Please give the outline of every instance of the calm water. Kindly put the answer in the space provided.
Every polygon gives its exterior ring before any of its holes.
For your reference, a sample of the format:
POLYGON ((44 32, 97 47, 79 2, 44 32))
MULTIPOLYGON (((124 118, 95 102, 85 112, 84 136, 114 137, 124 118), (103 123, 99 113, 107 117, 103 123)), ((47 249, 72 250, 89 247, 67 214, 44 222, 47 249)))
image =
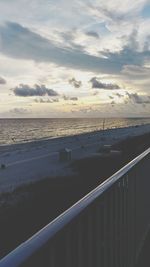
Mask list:
MULTIPOLYGON (((72 135, 89 132, 103 129, 103 119, 97 118, 91 119, 85 118, 87 119, 77 119, 72 119, 0 119, 0 144, 6 144, 19 143, 42 139, 52 138, 56 137, 72 135)), ((116 128, 145 124, 150 123, 150 118, 146 119, 132 119, 105 119, 105 129, 116 128)))

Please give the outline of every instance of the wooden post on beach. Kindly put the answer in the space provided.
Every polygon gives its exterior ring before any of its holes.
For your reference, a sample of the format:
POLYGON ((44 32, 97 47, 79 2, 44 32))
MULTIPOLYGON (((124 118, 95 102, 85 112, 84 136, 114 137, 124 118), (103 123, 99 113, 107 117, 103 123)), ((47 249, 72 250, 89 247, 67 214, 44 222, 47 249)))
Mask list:
POLYGON ((64 162, 72 160, 71 159, 72 153, 71 149, 65 148, 63 150, 62 148, 59 152, 59 161, 64 162))
POLYGON ((105 129, 105 117, 103 120, 103 132, 105 129))

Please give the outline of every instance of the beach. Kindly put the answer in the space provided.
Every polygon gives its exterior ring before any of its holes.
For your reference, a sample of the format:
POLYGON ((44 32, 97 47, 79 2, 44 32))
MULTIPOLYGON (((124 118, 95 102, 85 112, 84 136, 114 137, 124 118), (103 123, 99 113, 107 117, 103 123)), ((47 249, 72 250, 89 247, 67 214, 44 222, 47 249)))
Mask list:
POLYGON ((150 124, 146 124, 148 125, 135 126, 113 129, 97 131, 78 135, 56 138, 31 142, 24 143, 20 144, 16 144, 6 145, 0 146, 0 165, 5 167, 0 169, 0 193, 10 192, 19 187, 23 185, 38 181, 47 178, 47 177, 52 179, 65 176, 70 176, 75 174, 75 170, 72 169, 72 162, 89 157, 95 156, 100 150, 104 145, 112 145, 122 140, 124 140, 130 137, 141 135, 150 132, 150 124), (71 161, 65 162, 60 162, 59 157, 59 151, 66 148, 71 150, 71 161))
POLYGON ((7 154, 7 159, 12 165, 6 165, 6 169, 1 169, 0 173, 6 173, 7 176, 3 188, 6 191, 2 191, 0 195, 0 234, 1 238, 0 247, 0 257, 2 257, 26 240, 75 203, 84 196, 103 182, 150 146, 150 126, 147 125, 139 127, 125 128, 108 131, 77 136, 50 140, 28 144, 15 145, 2 148, 1 159, 5 158, 6 153, 10 153, 10 158, 7 154), (60 144, 64 144, 67 147, 72 147, 72 160, 68 162, 60 162, 58 151, 55 150, 60 148, 60 144), (104 144, 112 144, 110 153, 102 150, 104 144), (80 146, 75 142, 74 139, 80 141, 80 146), (43 154, 51 150, 50 155, 43 154), (18 181, 17 176, 16 166, 18 170, 18 181), (21 174, 24 179, 20 180, 21 174), (18 160, 15 164, 13 160, 18 160), (18 158, 14 157, 18 154, 18 158), (54 170, 54 175, 51 171, 54 170), (116 153, 117 151, 122 153, 116 153))

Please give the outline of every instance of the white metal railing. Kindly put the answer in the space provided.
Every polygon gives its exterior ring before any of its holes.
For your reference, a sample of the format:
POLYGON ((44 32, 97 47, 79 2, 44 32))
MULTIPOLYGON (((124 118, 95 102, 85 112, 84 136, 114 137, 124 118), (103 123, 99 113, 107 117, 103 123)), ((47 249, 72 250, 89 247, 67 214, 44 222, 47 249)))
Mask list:
POLYGON ((108 179, 78 202, 58 217, 48 225, 5 257, 0 262, 0 267, 74 267, 134 267, 137 260, 147 233, 150 227, 150 210, 149 206, 150 200, 150 148, 144 152, 108 179))

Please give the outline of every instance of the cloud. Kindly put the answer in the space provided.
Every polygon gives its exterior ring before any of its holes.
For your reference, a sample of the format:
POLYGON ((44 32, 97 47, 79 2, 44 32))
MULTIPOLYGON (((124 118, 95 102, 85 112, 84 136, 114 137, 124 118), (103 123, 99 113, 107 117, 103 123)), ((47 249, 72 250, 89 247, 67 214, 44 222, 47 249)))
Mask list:
POLYGON ((115 95, 120 98, 124 97, 122 94, 118 93, 115 94, 115 95))
POLYGON ((104 51, 100 52, 102 56, 106 57, 109 65, 109 61, 112 64, 114 61, 114 67, 117 68, 116 64, 117 65, 118 63, 118 69, 122 70, 124 66, 129 65, 142 66, 145 60, 146 60, 150 59, 150 51, 145 51, 147 50, 141 51, 137 51, 127 46, 125 46, 121 51, 117 52, 104 51))
POLYGON ((63 40, 62 39, 64 46, 65 47, 69 47, 75 50, 79 51, 83 51, 85 47, 84 46, 84 45, 79 44, 75 43, 75 40, 77 36, 77 33, 75 29, 73 31, 61 32, 60 31, 59 35, 63 40))
POLYGON ((92 94, 93 96, 97 96, 99 93, 96 89, 92 94))
POLYGON ((81 108, 79 111, 86 114, 87 113, 89 113, 93 111, 93 108, 91 107, 84 107, 86 108, 81 108))
POLYGON ((116 84, 109 83, 105 83, 100 81, 95 77, 93 77, 90 81, 92 85, 92 88, 101 89, 109 90, 113 90, 120 89, 120 86, 116 84))
POLYGON ((46 104, 50 103, 54 103, 59 102, 59 99, 58 98, 48 99, 50 98, 46 99, 41 98, 39 99, 38 99, 33 100, 37 103, 43 103, 41 104, 45 103, 43 104, 48 103, 46 104))
POLYGON ((43 37, 39 34, 36 33, 25 27, 24 27, 17 23, 8 22, 5 24, 0 26, 0 51, 4 54, 11 57, 20 59, 33 60, 37 62, 47 62, 54 63, 66 67, 85 70, 94 70, 107 69, 107 62, 105 59, 101 59, 95 56, 88 55, 82 51, 75 49, 66 49, 57 45, 52 41, 48 39, 43 37))
POLYGON ((0 77, 0 85, 2 85, 6 84, 6 80, 4 78, 0 77))
POLYGON ((93 31, 89 31, 85 33, 87 36, 93 37, 99 39, 99 34, 97 32, 93 31))
POLYGON ((74 78, 73 78, 69 80, 69 84, 73 85, 75 88, 80 88, 82 86, 82 82, 80 81, 78 81, 74 78))
POLYGON ((63 99, 67 101, 68 100, 74 101, 78 101, 78 98, 76 97, 71 97, 64 95, 63 94, 63 99))
POLYGON ((48 89, 45 85, 39 85, 35 84, 34 87, 30 87, 29 85, 24 84, 20 84, 20 85, 12 89, 12 90, 16 96, 26 97, 39 96, 44 96, 46 95, 54 97, 52 96, 58 96, 58 93, 52 89, 48 89))
POLYGON ((124 66, 124 67, 122 71, 122 74, 134 80, 149 79, 150 77, 150 67, 139 66, 133 65, 128 65, 124 66))
POLYGON ((104 2, 103 0, 98 0, 100 1, 92 1, 92 3, 84 4, 87 6, 85 6, 87 10, 86 11, 95 17, 100 20, 104 20, 108 23, 113 23, 115 24, 120 23, 125 23, 125 22, 134 20, 139 14, 139 13, 143 8, 146 2, 149 2, 146 0, 138 0, 131 4, 130 0, 125 0, 123 3, 119 0, 114 0, 116 1, 110 0, 108 0, 104 2))
POLYGON ((110 61, 111 63, 115 62, 114 67, 118 64, 118 69, 119 67, 122 73, 130 74, 130 69, 132 72, 135 67, 137 73, 141 67, 141 69, 142 69, 145 62, 149 61, 150 59, 150 51, 146 45, 145 47, 145 44, 146 40, 144 43, 143 49, 141 49, 139 44, 137 36, 138 36, 137 30, 133 30, 131 34, 128 37, 125 44, 120 51, 114 52, 112 52, 108 50, 104 50, 100 52, 100 55, 106 57, 107 61, 108 59, 108 65, 110 61), (129 69, 129 73, 128 71, 129 69))
POLYGON ((146 59, 150 58, 150 51, 146 50, 142 51, 137 51, 132 47, 128 45, 124 46, 119 52, 101 51, 100 56, 96 56, 88 54, 81 49, 68 48, 61 47, 61 44, 57 44, 50 40, 44 37, 17 23, 8 22, 0 26, 0 51, 7 56, 20 59, 33 60, 37 62, 54 63, 57 65, 66 67, 88 71, 106 73, 117 73, 121 71, 124 65, 142 65, 146 59))
POLYGON ((71 97, 70 100, 74 101, 78 101, 78 98, 76 97, 71 97))
POLYGON ((29 114, 30 112, 28 109, 24 108, 13 108, 15 109, 11 109, 9 112, 11 113, 20 115, 21 113, 21 115, 24 114, 29 114))
POLYGON ((130 100, 137 104, 150 104, 150 96, 144 95, 140 95, 137 93, 132 93, 126 92, 126 94, 130 100))

